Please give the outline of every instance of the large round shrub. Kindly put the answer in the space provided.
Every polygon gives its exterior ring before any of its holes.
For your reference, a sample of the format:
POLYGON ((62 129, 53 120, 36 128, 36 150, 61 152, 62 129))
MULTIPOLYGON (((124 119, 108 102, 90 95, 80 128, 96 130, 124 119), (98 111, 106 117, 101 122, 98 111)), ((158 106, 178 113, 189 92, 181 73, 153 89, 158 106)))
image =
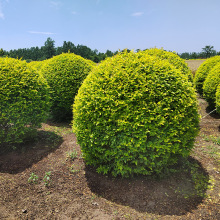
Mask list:
POLYGON ((196 89, 200 95, 203 95, 203 85, 206 78, 210 72, 212 68, 220 62, 220 56, 216 56, 208 59, 200 65, 195 74, 194 81, 194 82, 196 89))
POLYGON ((187 76, 183 75, 166 60, 161 60, 157 57, 148 55, 140 56, 136 53, 129 53, 125 52, 117 55, 102 62, 97 68, 93 70, 85 80, 80 88, 73 107, 73 131, 76 133, 78 142, 82 149, 86 163, 96 167, 97 171, 105 174, 110 173, 115 176, 118 175, 127 176, 131 174, 143 174, 160 173, 163 168, 171 164, 175 164, 180 156, 188 156, 194 142, 198 129, 199 118, 197 110, 197 105, 196 94, 191 82, 189 82, 187 76))
POLYGON ((216 98, 216 94, 217 88, 220 83, 220 63, 216 65, 215 66, 215 67, 211 70, 206 79, 203 86, 203 94, 205 99, 206 99, 210 106, 214 107, 215 105, 216 98))
POLYGON ((216 104, 217 112, 220 113, 220 83, 217 88, 216 97, 216 104))
POLYGON ((193 82, 193 76, 191 71, 188 66, 186 62, 176 54, 173 52, 169 52, 162 49, 154 48, 150 49, 148 49, 144 51, 139 52, 139 54, 146 54, 156 56, 163 60, 166 60, 176 68, 180 70, 182 74, 183 74, 187 75, 189 80, 192 82, 193 82))
POLYGON ((27 135, 40 126, 43 121, 47 118, 50 106, 49 101, 49 89, 46 80, 33 69, 28 67, 27 62, 11 58, 0 58, 0 145, 4 145, 12 143, 17 143, 22 142, 27 135))
POLYGON ((77 93, 79 88, 84 80, 95 64, 91 61, 85 59, 80 56, 70 53, 65 53, 67 54, 62 54, 54 57, 46 61, 46 62, 42 68, 42 72, 45 77, 46 78, 51 89, 52 106, 51 111, 54 120, 59 121, 72 119, 72 106, 74 98, 77 93))

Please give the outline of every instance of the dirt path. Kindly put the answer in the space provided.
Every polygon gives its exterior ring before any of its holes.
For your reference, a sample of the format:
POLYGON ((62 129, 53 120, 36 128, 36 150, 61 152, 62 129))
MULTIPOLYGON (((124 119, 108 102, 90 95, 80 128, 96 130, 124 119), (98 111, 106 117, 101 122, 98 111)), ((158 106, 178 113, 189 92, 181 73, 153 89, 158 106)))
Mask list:
POLYGON ((206 59, 202 59, 198 60, 186 60, 186 62, 193 73, 195 73, 195 72, 198 68, 206 59))

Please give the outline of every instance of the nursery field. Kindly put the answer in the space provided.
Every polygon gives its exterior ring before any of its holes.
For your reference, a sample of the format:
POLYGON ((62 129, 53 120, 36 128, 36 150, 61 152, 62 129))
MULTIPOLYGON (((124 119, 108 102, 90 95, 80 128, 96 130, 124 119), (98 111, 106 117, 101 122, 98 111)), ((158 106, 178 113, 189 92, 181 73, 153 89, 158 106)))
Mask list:
POLYGON ((48 121, 38 130, 37 137, 24 144, 17 145, 17 149, 10 152, 0 152, 0 219, 90 219, 102 220, 139 219, 170 219, 174 220, 181 219, 196 220, 201 219, 208 220, 215 220, 220 219, 220 173, 220 115, 215 113, 208 114, 211 110, 205 100, 198 96, 199 110, 201 116, 200 131, 191 154, 187 160, 180 160, 177 165, 166 171, 160 176, 135 176, 131 178, 116 178, 99 174, 90 166, 85 165, 80 147, 77 143, 76 137, 72 130, 71 125, 63 123, 52 123, 48 121))
MULTIPOLYGON (((201 120, 201 130, 196 142, 194 149, 187 163, 194 169, 189 169, 182 164, 178 166, 173 174, 166 173, 162 178, 138 176, 130 179, 113 178, 97 174, 92 167, 86 167, 81 156, 80 147, 76 142, 76 138, 68 124, 44 124, 42 130, 39 130, 37 139, 20 147, 17 151, 11 152, 0 156, 0 219, 213 219, 220 219, 220 212, 219 214, 220 195, 219 188, 220 184, 219 165, 220 153, 219 155, 220 142, 219 133, 220 119, 218 115, 212 114, 201 120)), ((203 99, 199 98, 201 116, 207 115, 207 104, 203 99)))
POLYGON ((193 73, 195 73, 195 72, 197 69, 206 59, 201 59, 197 60, 186 60, 186 62, 193 73))

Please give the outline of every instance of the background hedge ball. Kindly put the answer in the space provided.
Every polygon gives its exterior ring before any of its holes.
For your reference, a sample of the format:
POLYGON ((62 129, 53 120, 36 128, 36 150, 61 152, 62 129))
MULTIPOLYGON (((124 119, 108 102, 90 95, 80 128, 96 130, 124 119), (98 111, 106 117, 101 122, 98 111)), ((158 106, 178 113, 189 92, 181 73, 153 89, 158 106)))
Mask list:
POLYGON ((140 51, 139 54, 147 54, 152 56, 156 56, 162 60, 166 60, 171 64, 177 69, 181 71, 181 73, 187 76, 188 76, 189 81, 193 82, 193 77, 192 73, 184 59, 180 58, 179 55, 175 54, 176 53, 166 51, 162 49, 154 48, 150 49, 148 49, 144 51, 140 51))
POLYGON ((112 58, 108 58, 92 71, 83 83, 75 99, 75 103, 73 107, 73 131, 76 133, 78 141, 82 149, 86 163, 96 167, 97 171, 106 174, 126 176, 134 174, 143 174, 160 173, 163 168, 176 163, 180 156, 188 156, 193 146, 195 138, 198 132, 199 116, 197 110, 197 105, 196 94, 191 82, 188 81, 188 77, 184 75, 166 60, 160 60, 158 57, 125 52, 119 54, 112 58))
POLYGON ((212 68, 210 72, 206 78, 203 85, 203 93, 204 97, 207 101, 211 107, 215 108, 216 102, 216 94, 217 88, 220 83, 220 63, 219 63, 213 68, 212 68))
POLYGON ((220 83, 217 88, 216 97, 216 104, 217 112, 220 113, 220 83))
POLYGON ((77 93, 79 88, 84 80, 95 64, 91 61, 85 59, 80 56, 70 53, 65 53, 67 54, 62 54, 54 57, 46 61, 44 65, 41 70, 43 74, 47 80, 50 87, 51 92, 52 106, 51 110, 53 119, 57 121, 70 120, 72 119, 72 105, 74 101, 74 98, 77 93))
POLYGON ((197 90, 200 95, 203 95, 203 86, 205 81, 207 77, 211 71, 216 65, 220 63, 220 56, 216 56, 208 59, 200 65, 196 72, 194 79, 194 83, 197 90))
POLYGON ((21 142, 37 128, 41 126, 41 123, 45 121, 48 116, 49 108, 50 108, 49 89, 46 80, 34 69, 29 67, 25 61, 23 61, 11 58, 0 58, 0 127, 0 145, 3 144, 17 143, 21 142))

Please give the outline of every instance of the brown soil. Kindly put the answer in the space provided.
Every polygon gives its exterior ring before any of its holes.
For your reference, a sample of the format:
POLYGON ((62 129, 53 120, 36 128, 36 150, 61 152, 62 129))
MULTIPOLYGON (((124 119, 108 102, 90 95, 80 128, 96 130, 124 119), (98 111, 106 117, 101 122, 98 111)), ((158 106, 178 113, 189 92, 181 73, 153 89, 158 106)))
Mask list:
MULTIPOLYGON (((179 172, 172 174, 165 174, 163 178, 139 176, 130 179, 114 178, 101 175, 96 173, 92 167, 86 167, 80 153, 80 147, 76 142, 76 138, 68 125, 56 124, 44 124, 42 130, 38 132, 38 138, 28 143, 19 146, 17 151, 10 152, 0 155, 0 219, 117 219, 220 219, 219 208, 219 162, 219 158, 211 157, 209 146, 211 142, 208 140, 204 140, 204 137, 219 136, 219 130, 220 122, 219 115, 212 114, 201 120, 201 131, 198 137, 189 162, 198 165, 198 171, 212 185, 203 189, 205 195, 196 195, 194 178, 189 171, 183 171, 180 164, 179 172), (36 184, 27 182, 32 172, 39 176, 39 178, 36 184), (42 181, 45 173, 51 171, 50 181, 47 185, 42 181), (66 154, 69 152, 74 152, 75 149, 78 153, 76 158, 72 159, 66 154), (62 134, 62 138, 58 134, 62 134)), ((203 116, 207 114, 207 104, 203 99, 199 99, 201 109, 200 111, 203 116)))
POLYGON ((186 60, 186 62, 193 73, 195 73, 195 72, 197 69, 206 59, 202 59, 198 60, 186 60))

